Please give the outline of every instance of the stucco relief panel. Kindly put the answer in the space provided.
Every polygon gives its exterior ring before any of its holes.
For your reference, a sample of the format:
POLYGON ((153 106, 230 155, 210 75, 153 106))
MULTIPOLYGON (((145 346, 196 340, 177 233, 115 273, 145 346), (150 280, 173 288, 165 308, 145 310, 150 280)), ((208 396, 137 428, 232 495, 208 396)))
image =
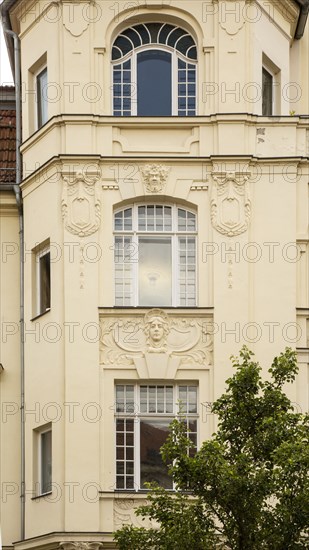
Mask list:
POLYGON ((59 549, 64 550, 101 550, 99 549, 103 547, 103 544, 99 542, 93 541, 94 542, 74 541, 65 541, 59 543, 59 549))
POLYGON ((97 174, 87 177, 81 170, 75 174, 74 179, 63 175, 64 185, 62 200, 62 212, 65 228, 72 234, 82 237, 91 235, 97 231, 100 225, 101 217, 101 191, 98 182, 99 178, 97 174))
MULTIPOLYGON (((247 0, 224 0, 224 3, 220 0, 213 0, 213 3, 218 6, 219 22, 220 26, 228 35, 233 36, 237 34, 241 30, 244 25, 246 20, 246 13, 248 8, 247 4, 247 0)), ((250 20, 248 14, 247 19, 250 20)))
POLYGON ((114 530, 120 529, 123 525, 127 524, 131 524, 140 527, 153 528, 157 527, 157 523, 155 521, 148 518, 145 519, 141 517, 135 515, 136 509, 141 505, 141 501, 137 499, 129 498, 114 498, 114 530))
POLYGON ((218 171, 212 173, 213 180, 210 205, 211 209, 211 219, 213 227, 220 233, 227 236, 236 236, 246 231, 249 226, 251 215, 251 202, 249 194, 248 181, 250 173, 227 171, 222 172, 218 171))
POLYGON ((182 317, 157 308, 148 310, 146 314, 101 317, 100 363, 106 368, 128 367, 136 369, 140 378, 173 378, 179 368, 188 368, 201 369, 208 368, 212 363, 212 324, 210 318, 197 317, 193 312, 191 316, 182 317))
POLYGON ((80 37, 87 29, 90 23, 90 22, 94 20, 93 15, 91 12, 94 1, 90 0, 90 1, 63 2, 62 6, 62 10, 63 24, 66 29, 72 36, 76 37, 80 37))

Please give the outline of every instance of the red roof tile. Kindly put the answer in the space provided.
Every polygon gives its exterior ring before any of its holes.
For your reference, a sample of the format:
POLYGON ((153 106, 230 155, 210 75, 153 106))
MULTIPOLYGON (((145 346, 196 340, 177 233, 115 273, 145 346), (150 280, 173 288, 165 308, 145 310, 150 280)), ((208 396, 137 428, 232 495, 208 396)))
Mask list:
POLYGON ((0 109, 0 183, 14 183, 16 176, 15 166, 16 154, 15 147, 16 149, 15 137, 16 121, 15 110, 0 109))

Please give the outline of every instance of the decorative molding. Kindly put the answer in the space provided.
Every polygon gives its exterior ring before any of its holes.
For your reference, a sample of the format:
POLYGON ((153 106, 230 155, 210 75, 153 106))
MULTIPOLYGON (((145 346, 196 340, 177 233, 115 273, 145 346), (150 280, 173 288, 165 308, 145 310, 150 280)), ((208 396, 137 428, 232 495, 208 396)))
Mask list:
POLYGON ((152 193, 161 193, 166 183, 167 178, 170 170, 170 168, 162 165, 163 164, 148 164, 141 167, 140 169, 142 176, 143 182, 146 187, 147 192, 152 193))
MULTIPOLYGON (((228 35, 233 36, 237 34, 241 30, 245 23, 244 10, 245 0, 227 0, 228 8, 224 9, 223 8, 219 9, 219 25, 228 35)), ((225 0, 225 5, 227 1, 225 0)))
POLYGON ((86 177, 82 171, 78 171, 72 181, 69 177, 63 177, 65 184, 62 197, 62 212, 65 228, 72 234, 82 237, 91 235, 97 231, 100 225, 101 217, 101 203, 99 186, 97 182, 99 178, 98 174, 92 174, 90 178, 86 177))
POLYGON ((140 500, 132 498, 128 496, 128 498, 114 498, 114 530, 120 529, 123 525, 128 524, 146 528, 157 527, 155 520, 151 520, 148 518, 143 518, 136 516, 135 511, 141 504, 140 500))
POLYGON ((94 4, 93 0, 86 0, 80 1, 76 2, 63 2, 62 6, 63 20, 63 24, 66 30, 74 37, 80 37, 87 29, 90 23, 91 19, 89 16, 85 18, 85 12, 94 4))
POLYGON ((79 262, 80 280, 80 289, 84 289, 85 281, 85 275, 84 270, 85 266, 84 257, 84 244, 82 243, 80 243, 79 250, 80 254, 79 258, 79 262))
POLYGON ((199 184, 201 185, 196 184, 198 185, 191 185, 190 190, 193 191, 207 191, 208 189, 208 185, 199 184))
POLYGON ((73 541, 63 541, 59 543, 59 548, 62 550, 97 550, 101 549, 104 545, 100 542, 98 542, 92 541, 94 542, 73 541))
POLYGON ((147 311, 143 316, 132 313, 132 316, 118 314, 110 315, 100 320, 101 335, 100 350, 100 362, 103 366, 111 368, 125 367, 136 368, 140 377, 166 378, 175 376, 178 368, 188 368, 203 369, 209 367, 212 363, 213 337, 212 324, 211 320, 204 317, 197 317, 195 311, 189 316, 182 317, 157 308, 153 308, 147 311))
POLYGON ((117 185, 107 185, 103 184, 102 187, 103 190, 119 190, 119 186, 117 185))
POLYGON ((233 287, 233 262, 232 255, 229 255, 228 253, 228 289, 232 289, 233 287))
POLYGON ((211 219, 213 227, 221 234, 229 236, 235 236, 245 232, 248 228, 251 216, 251 204, 247 182, 250 176, 249 172, 221 171, 211 173, 214 181, 212 186, 211 203, 211 219))

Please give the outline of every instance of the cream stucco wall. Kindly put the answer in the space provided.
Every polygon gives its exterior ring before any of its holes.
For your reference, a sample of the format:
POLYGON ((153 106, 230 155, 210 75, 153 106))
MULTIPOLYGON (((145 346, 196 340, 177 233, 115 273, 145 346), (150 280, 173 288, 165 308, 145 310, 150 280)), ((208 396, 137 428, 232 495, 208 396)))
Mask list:
MULTIPOLYGON (((193 381, 199 384, 199 441, 209 437, 215 428, 215 419, 205 415, 204 404, 219 397, 232 370, 229 358, 245 343, 253 350, 266 372, 271 360, 288 345, 298 348, 300 371, 297 383, 287 391, 302 410, 308 409, 309 341, 309 181, 308 30, 299 42, 293 40, 298 11, 295 2, 272 3, 271 13, 267 12, 265 2, 187 2, 172 0, 148 0, 133 7, 125 3, 99 2, 102 13, 96 20, 93 3, 52 2, 19 2, 12 10, 12 21, 21 38, 23 94, 23 186, 25 241, 25 274, 26 522, 25 541, 15 545, 23 549, 48 545, 54 549, 62 541, 103 542, 112 547, 112 533, 123 520, 133 519, 133 510, 143 496, 138 492, 133 495, 115 493, 114 381, 157 381, 155 359, 145 352, 143 359, 131 358, 129 362, 108 362, 103 354, 110 344, 113 354, 120 343, 112 339, 106 344, 101 332, 108 322, 122 323, 126 319, 143 327, 145 310, 140 308, 114 308, 113 213, 117 208, 138 203, 176 204, 196 211, 198 225, 197 308, 167 308, 166 313, 176 329, 175 343, 181 341, 180 321, 191 323, 199 336, 194 349, 204 354, 201 364, 195 358, 173 366, 175 351, 169 343, 167 363, 160 380, 193 381), (168 21, 189 29, 198 45, 198 116, 182 118, 111 117, 111 43, 119 32, 137 21, 168 21), (281 89, 287 91, 293 81, 302 92, 297 101, 287 101, 287 94, 280 93, 275 117, 261 117, 261 99, 253 100, 249 94, 260 88, 263 54, 280 69, 281 89), (35 253, 41 243, 49 243, 51 252, 51 310, 36 318, 35 253), (52 423, 53 492, 48 496, 37 495, 37 430, 52 423), (49 83, 56 95, 48 104, 49 121, 35 132, 34 75, 47 62, 49 83), (68 187, 78 181, 80 204, 89 204, 89 232, 74 223, 74 211, 68 187), (169 170, 163 190, 148 191, 142 171, 150 163, 169 170), (224 215, 226 205, 217 192, 221 184, 229 188, 239 226, 230 228, 224 215), (98 101, 89 101, 85 94, 92 82, 103 92, 98 101), (202 335, 201 326, 207 327, 207 347, 202 335), (84 15, 89 8, 90 23, 84 15), (226 12, 234 9, 237 17, 226 12)), ((1 480, 19 480, 19 417, 15 413, 1 431, 1 480), (12 460, 8 461, 3 449, 13 431, 12 460)), ((18 321, 18 253, 1 265, 1 316, 18 321)), ((6 369, 0 376, 1 399, 19 401, 18 335, 13 335, 1 360, 6 369)), ((20 538, 18 494, 1 504, 1 520, 5 547, 20 538)), ((15 211, 5 216, 1 209, 1 241, 18 239, 18 219, 15 211)))

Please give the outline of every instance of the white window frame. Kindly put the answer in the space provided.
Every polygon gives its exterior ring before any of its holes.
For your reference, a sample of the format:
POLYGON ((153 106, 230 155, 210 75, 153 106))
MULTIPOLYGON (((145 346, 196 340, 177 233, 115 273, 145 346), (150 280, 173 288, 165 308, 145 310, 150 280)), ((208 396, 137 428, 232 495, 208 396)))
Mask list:
POLYGON ((166 52, 171 53, 171 78, 172 100, 172 111, 171 116, 178 116, 178 59, 195 66, 195 115, 188 115, 191 116, 197 116, 198 97, 197 76, 197 60, 189 60, 174 48, 170 46, 166 46, 161 44, 150 44, 148 45, 144 45, 134 48, 123 57, 121 59, 113 60, 111 64, 111 81, 112 83, 111 112, 114 113, 114 80, 113 71, 115 65, 120 65, 131 59, 131 91, 133 90, 131 97, 131 116, 137 116, 137 55, 143 51, 154 50, 160 50, 166 52))
MULTIPOLYGON (((52 464, 52 447, 53 449, 52 440, 52 428, 49 424, 49 426, 39 430, 38 435, 37 455, 38 473, 38 482, 39 492, 38 496, 52 493, 52 489, 48 491, 43 492, 43 466, 42 459, 43 461, 42 452, 42 436, 47 433, 51 433, 51 455, 50 459, 52 464)), ((51 465, 51 470, 50 483, 52 488, 52 467, 51 465)))
POLYGON ((39 125, 39 105, 40 107, 38 88, 38 80, 41 74, 45 71, 46 71, 47 75, 47 85, 48 83, 48 71, 47 64, 44 64, 46 65, 39 67, 41 68, 34 73, 35 94, 36 100, 35 111, 36 129, 38 130, 45 125, 48 120, 48 102, 46 98, 46 105, 47 113, 46 120, 41 123, 43 124, 39 125))
POLYGON ((50 287, 49 291, 50 297, 50 302, 49 307, 43 310, 41 302, 41 266, 40 259, 44 256, 48 254, 50 255, 50 246, 48 245, 43 248, 37 252, 35 256, 36 266, 36 315, 38 316, 50 311, 51 307, 51 262, 50 265, 50 287))
MULTIPOLYGON (((198 287, 197 283, 198 277, 197 269, 198 263, 198 244, 197 240, 198 232, 198 219, 197 214, 194 210, 178 204, 172 203, 162 203, 158 202, 152 203, 145 203, 141 202, 125 206, 114 211, 113 215, 114 243, 115 245, 115 237, 120 236, 129 236, 132 240, 132 251, 134 255, 136 250, 136 257, 133 258, 131 275, 133 284, 132 283, 133 298, 129 307, 139 307, 138 299, 139 295, 138 288, 138 240, 140 236, 153 236, 162 237, 171 236, 172 266, 172 301, 171 305, 165 307, 196 307, 198 300, 198 287), (179 267, 178 263, 179 253, 179 237, 189 237, 195 237, 195 304, 191 306, 180 305, 179 280, 179 267), (143 231, 138 229, 138 206, 167 206, 172 208, 172 226, 171 231, 143 231), (182 231, 178 230, 178 209, 182 209, 195 215, 196 227, 194 231, 182 231), (115 216, 118 212, 132 208, 132 230, 115 230, 114 224, 115 216)), ((117 281, 116 265, 114 260, 114 281, 117 281)), ((116 291, 114 288, 115 301, 116 303, 116 291)))
POLYGON ((275 116, 280 115, 281 105, 281 89, 280 91, 281 85, 281 73, 279 68, 263 53, 262 70, 262 103, 263 101, 263 69, 271 75, 272 79, 272 111, 271 115, 262 115, 265 116, 275 116))
MULTIPOLYGON (((169 382, 165 380, 152 383, 146 382, 134 382, 133 380, 124 382, 123 381, 115 383, 115 438, 114 445, 115 483, 116 491, 136 491, 145 491, 146 488, 140 486, 141 467, 140 460, 140 450, 141 446, 140 435, 140 429, 135 428, 139 425, 139 420, 150 419, 158 419, 163 418, 168 419, 170 424, 176 418, 185 417, 187 421, 191 419, 196 421, 196 450, 199 450, 199 421, 200 417, 199 412, 199 384, 195 381, 176 381, 169 382), (134 429, 134 475, 133 488, 117 488, 117 447, 116 436, 117 432, 116 419, 133 419, 134 429), (169 413, 147 413, 139 411, 140 395, 140 388, 143 386, 169 386, 173 387, 173 412, 169 413), (125 413, 117 412, 117 401, 116 386, 134 386, 134 411, 125 413), (178 406, 179 400, 179 388, 182 386, 188 387, 193 385, 196 389, 196 413, 181 413, 178 406)), ((174 484, 170 490, 176 490, 174 484)))

